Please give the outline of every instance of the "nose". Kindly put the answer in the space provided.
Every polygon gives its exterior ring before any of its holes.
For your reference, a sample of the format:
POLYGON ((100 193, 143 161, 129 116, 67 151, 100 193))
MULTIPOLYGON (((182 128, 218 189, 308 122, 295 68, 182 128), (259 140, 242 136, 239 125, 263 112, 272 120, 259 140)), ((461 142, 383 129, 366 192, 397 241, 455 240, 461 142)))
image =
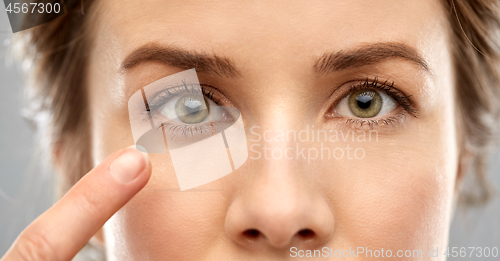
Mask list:
POLYGON ((302 173, 292 164, 280 161, 271 161, 263 160, 250 163, 249 169, 253 169, 256 175, 248 175, 240 191, 236 196, 229 207, 226 218, 225 227, 227 235, 236 243, 246 248, 255 248, 268 247, 278 249, 283 249, 294 246, 298 247, 315 248, 324 244, 330 240, 333 234, 334 226, 334 217, 325 197, 321 195, 310 180, 305 180, 311 175, 302 173))

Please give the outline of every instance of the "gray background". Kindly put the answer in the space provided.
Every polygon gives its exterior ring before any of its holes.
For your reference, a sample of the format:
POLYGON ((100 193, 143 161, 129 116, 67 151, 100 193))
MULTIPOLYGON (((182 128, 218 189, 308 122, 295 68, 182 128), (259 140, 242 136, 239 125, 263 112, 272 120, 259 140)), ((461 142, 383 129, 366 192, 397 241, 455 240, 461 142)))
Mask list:
MULTIPOLYGON (((9 28, 9 24, 3 4, 0 4, 0 256, 4 254, 20 232, 35 218, 52 204, 53 194, 53 181, 50 174, 42 171, 35 152, 34 136, 21 116, 22 104, 22 91, 23 79, 19 65, 14 64, 9 54, 9 45, 12 34, 9 28)), ((450 231, 450 246, 465 247, 500 247, 500 191, 496 194, 493 201, 485 207, 479 208, 470 208, 465 211, 457 210, 450 231)), ((489 177, 496 188, 500 187, 500 152, 492 155, 489 177)), ((449 258, 449 260, 478 260, 467 258, 449 258)))

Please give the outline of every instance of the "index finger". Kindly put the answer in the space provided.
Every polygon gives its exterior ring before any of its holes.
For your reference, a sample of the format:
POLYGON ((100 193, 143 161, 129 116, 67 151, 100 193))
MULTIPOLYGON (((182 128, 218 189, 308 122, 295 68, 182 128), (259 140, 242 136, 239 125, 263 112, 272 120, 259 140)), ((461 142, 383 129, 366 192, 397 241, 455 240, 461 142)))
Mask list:
POLYGON ((82 178, 67 194, 52 207, 40 216, 23 231, 6 254, 1 260, 69 260, 77 254, 94 234, 102 227, 107 220, 145 186, 151 174, 151 169, 147 155, 131 147, 114 153, 82 178))

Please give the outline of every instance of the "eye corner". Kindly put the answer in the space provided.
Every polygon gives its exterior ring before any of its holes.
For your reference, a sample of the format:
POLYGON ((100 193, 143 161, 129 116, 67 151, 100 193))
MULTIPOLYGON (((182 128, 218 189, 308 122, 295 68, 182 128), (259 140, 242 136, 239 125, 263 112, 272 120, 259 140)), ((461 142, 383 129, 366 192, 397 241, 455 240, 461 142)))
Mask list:
POLYGON ((331 106, 328 110, 324 115, 323 117, 327 120, 338 119, 344 118, 345 117, 337 113, 334 107, 336 106, 331 106))

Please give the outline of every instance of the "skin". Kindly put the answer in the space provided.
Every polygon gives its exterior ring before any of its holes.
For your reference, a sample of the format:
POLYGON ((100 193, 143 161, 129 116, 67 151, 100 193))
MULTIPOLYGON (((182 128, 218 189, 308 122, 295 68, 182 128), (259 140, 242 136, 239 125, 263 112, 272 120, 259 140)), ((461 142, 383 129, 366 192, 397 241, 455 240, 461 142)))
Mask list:
MULTIPOLYGON (((323 143, 328 148, 360 148, 366 153, 362 159, 318 160, 275 158, 256 158, 254 151, 243 166, 227 176, 192 190, 180 192, 169 154, 150 154, 151 178, 142 190, 110 218, 97 236, 105 247, 109 260, 279 260, 292 259, 290 250, 321 250, 324 246, 336 250, 363 248, 396 252, 400 250, 422 250, 423 257, 397 257, 392 260, 429 260, 428 251, 439 248, 439 257, 431 260, 445 260, 444 251, 447 245, 450 221, 460 175, 453 77, 446 10, 436 0, 386 1, 290 1, 286 3, 263 1, 242 2, 226 1, 125 1, 111 0, 99 2, 94 9, 92 28, 93 47, 90 54, 89 91, 93 155, 96 166, 115 151, 134 144, 128 116, 127 102, 131 95, 145 85, 184 70, 158 61, 145 61, 125 70, 122 61, 137 48, 152 43, 162 46, 174 46, 195 52, 213 53, 231 60, 242 74, 231 78, 198 72, 199 82, 215 86, 230 104, 240 110, 244 120, 249 148, 254 144, 280 150, 295 146, 297 142, 272 140, 278 130, 303 130, 307 128, 339 132, 376 130, 378 140, 369 142, 336 141, 323 143), (376 77, 393 82, 396 88, 410 97, 419 117, 413 117, 400 106, 381 118, 396 116, 396 123, 370 126, 348 123, 346 118, 335 115, 335 106, 350 87, 348 83, 376 77), (320 75, 313 70, 314 61, 324 53, 354 49, 364 45, 382 42, 402 43, 416 50, 428 66, 429 71, 404 58, 391 58, 376 63, 320 75), (249 229, 259 230, 259 235, 254 238, 243 232, 249 229), (308 228, 313 234, 305 237, 298 232, 308 228), (267 130, 268 140, 255 140, 267 130)), ((100 186, 89 185, 82 190, 96 192, 96 202, 112 201, 100 186)), ((124 205, 148 178, 141 178, 141 184, 124 192, 124 205)), ((308 140, 299 143, 300 147, 320 149, 321 143, 308 140)), ((111 214, 94 221, 89 238, 111 214)), ((68 254, 57 256, 63 261, 82 244, 71 247, 68 254)), ((363 260, 374 259, 361 255, 343 260, 363 260)), ((14 245, 10 253, 19 252, 14 245)))

